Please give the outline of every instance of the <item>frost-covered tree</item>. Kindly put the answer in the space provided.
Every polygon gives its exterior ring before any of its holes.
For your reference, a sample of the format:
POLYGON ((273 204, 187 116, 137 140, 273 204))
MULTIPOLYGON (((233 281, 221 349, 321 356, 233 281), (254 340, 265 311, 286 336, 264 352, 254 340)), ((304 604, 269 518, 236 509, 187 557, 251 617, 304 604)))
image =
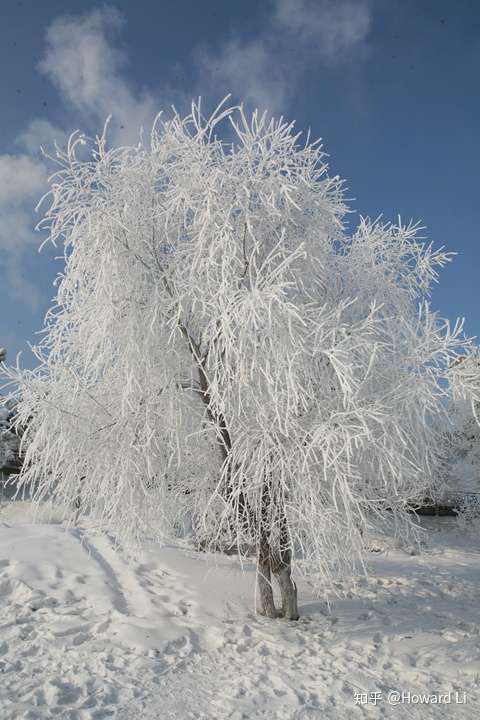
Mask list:
POLYGON ((12 412, 11 408, 0 405, 0 474, 10 472, 18 467, 19 463, 19 440, 17 436, 13 431, 11 425, 11 420, 12 412))
POLYGON ((271 573, 279 580, 285 617, 297 618, 296 589, 291 577, 292 556, 324 588, 335 573, 352 566, 361 555, 369 530, 393 526, 399 534, 409 528, 407 502, 430 491, 438 434, 432 421, 443 411, 444 379, 463 342, 461 323, 452 328, 429 308, 428 297, 437 270, 449 257, 418 239, 418 226, 361 219, 353 235, 346 233, 346 207, 340 178, 330 177, 320 144, 300 137, 293 124, 222 105, 207 119, 196 104, 187 118, 158 119, 147 143, 108 149, 106 132, 94 142, 76 133, 64 151, 58 148, 44 222, 51 241, 64 246, 65 268, 59 277, 56 303, 47 316, 43 341, 35 349, 39 364, 35 370, 8 370, 8 378, 18 383, 19 424, 30 418, 25 437, 25 463, 19 480, 34 487, 37 500, 48 494, 69 512, 80 496, 82 509, 119 528, 129 539, 151 531, 170 537, 185 517, 194 518, 197 536, 256 549, 258 561, 258 610, 275 617, 271 573))
MULTIPOLYGON (((12 426, 12 422, 15 412, 11 402, 5 401, 0 395, 0 478, 8 472, 18 469, 20 461, 19 458, 19 439, 12 426)), ((6 350, 0 347, 0 364, 4 362, 6 358, 6 350)))

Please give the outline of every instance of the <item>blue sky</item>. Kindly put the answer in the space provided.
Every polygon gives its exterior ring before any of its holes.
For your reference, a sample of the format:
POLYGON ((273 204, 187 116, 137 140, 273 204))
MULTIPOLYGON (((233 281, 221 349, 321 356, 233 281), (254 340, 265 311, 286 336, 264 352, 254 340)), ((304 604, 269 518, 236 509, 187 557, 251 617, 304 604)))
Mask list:
POLYGON ((62 251, 48 246, 39 255, 40 233, 33 233, 35 204, 47 188, 48 169, 38 153, 38 146, 60 141, 77 128, 92 134, 102 128, 106 114, 113 113, 112 142, 134 142, 140 125, 148 127, 156 112, 173 104, 183 111, 191 98, 202 94, 206 105, 212 105, 230 91, 250 107, 258 106, 297 121, 298 129, 311 128, 313 135, 323 139, 333 173, 345 177, 352 208, 364 215, 423 220, 428 238, 459 254, 444 271, 431 299, 434 307, 451 320, 465 316, 467 334, 480 336, 479 283, 480 254, 477 210, 480 181, 480 90, 480 4, 475 0, 305 0, 223 0, 155 0, 119 0, 106 4, 67 0, 2 0, 0 7, 0 343, 8 349, 11 362, 19 350, 25 350, 22 364, 31 365, 27 343, 33 341, 54 294, 53 282, 62 262, 53 258, 62 251))

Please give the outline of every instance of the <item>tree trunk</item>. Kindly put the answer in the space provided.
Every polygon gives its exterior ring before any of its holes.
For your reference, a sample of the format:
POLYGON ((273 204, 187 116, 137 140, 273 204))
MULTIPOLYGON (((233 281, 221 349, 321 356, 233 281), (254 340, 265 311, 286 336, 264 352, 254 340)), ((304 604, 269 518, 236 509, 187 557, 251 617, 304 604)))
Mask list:
POLYGON ((299 620, 297 597, 297 588, 291 577, 291 551, 284 549, 274 552, 267 540, 263 538, 260 543, 257 562, 257 612, 270 618, 283 617, 289 620, 299 620), (272 583, 272 573, 280 587, 282 602, 282 610, 275 609, 272 583))
POLYGON ((280 588, 282 600, 282 610, 281 615, 289 620, 299 620, 297 597, 297 589, 295 584, 291 577, 291 551, 288 549, 280 549, 279 553, 272 556, 272 571, 277 581, 280 588))
POLYGON ((257 564, 257 612, 262 615, 272 618, 280 617, 280 613, 275 608, 271 578, 271 550, 266 538, 262 538, 258 551, 257 564))
POLYGON ((292 555, 286 515, 283 508, 273 512, 280 516, 280 531, 276 541, 277 546, 272 548, 270 530, 270 519, 272 510, 270 506, 271 496, 268 478, 265 482, 262 494, 262 502, 260 522, 260 536, 257 561, 257 612, 270 618, 283 617, 289 620, 299 620, 297 597, 297 588, 291 577, 291 565, 292 555), (281 591, 282 605, 281 611, 276 610, 274 602, 272 583, 272 574, 276 580, 281 591))

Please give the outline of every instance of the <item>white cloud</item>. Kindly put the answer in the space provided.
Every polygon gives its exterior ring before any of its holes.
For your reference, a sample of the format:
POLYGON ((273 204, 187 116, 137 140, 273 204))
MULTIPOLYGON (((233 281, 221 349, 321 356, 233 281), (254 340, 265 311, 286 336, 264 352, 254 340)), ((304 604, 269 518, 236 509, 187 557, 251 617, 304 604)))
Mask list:
POLYGON ((225 43, 218 54, 214 54, 204 49, 196 54, 201 73, 201 92, 209 90, 216 100, 230 92, 247 104, 260 109, 275 112, 284 107, 289 93, 288 77, 281 63, 275 62, 269 42, 261 38, 247 43, 234 40, 225 43))
POLYGON ((126 59, 113 44, 113 39, 122 25, 122 17, 117 10, 111 7, 104 7, 80 16, 66 16, 55 19, 48 29, 45 55, 39 64, 39 69, 58 89, 67 108, 79 112, 83 119, 97 132, 101 129, 108 114, 113 116, 112 131, 119 142, 137 141, 141 126, 149 127, 158 109, 156 100, 150 92, 134 90, 121 73, 126 59))
POLYGON ((371 24, 371 2, 367 0, 276 0, 273 22, 280 31, 295 37, 300 44, 312 44, 319 56, 329 61, 341 62, 346 59, 347 54, 359 48, 368 36, 371 24))
MULTIPOLYGON (((0 206, 3 210, 17 207, 25 197, 32 198, 45 187, 46 175, 46 170, 43 165, 27 155, 23 154, 17 155, 10 155, 6 154, 0 156, 0 206)), ((2 226, 0 223, 0 234, 2 231, 2 226)))
POLYGON ((34 244, 35 240, 33 232, 35 222, 32 210, 41 196, 47 188, 47 171, 44 164, 24 154, 18 155, 0 155, 0 215, 2 219, 0 226, 0 255, 10 287, 16 297, 34 308, 38 301, 38 293, 33 283, 26 278, 22 271, 22 257, 26 246, 34 244))
POLYGON ((122 59, 120 52, 113 47, 108 39, 119 30, 122 21, 119 12, 112 8, 102 8, 80 16, 63 16, 54 20, 47 30, 45 55, 39 64, 40 71, 49 77, 55 86, 59 89, 63 99, 79 110, 88 111, 96 110, 97 101, 104 103, 104 96, 111 96, 112 92, 111 83, 113 78, 118 78, 122 59))
POLYGON ((288 112, 288 104, 298 88, 300 78, 309 65, 325 63, 341 65, 364 47, 371 25, 371 0, 273 0, 273 11, 268 24, 253 40, 242 42, 238 38, 224 42, 216 53, 204 48, 196 54, 200 71, 200 89, 207 88, 215 100, 229 92, 251 106, 276 114, 288 112))
POLYGON ((41 196, 47 189, 47 171, 44 164, 26 155, 0 155, 0 214, 2 218, 0 225, 0 250, 17 255, 24 245, 32 242, 34 221, 32 210, 41 196))
POLYGON ((17 145, 31 154, 37 154, 43 146, 44 149, 51 148, 55 142, 61 146, 65 144, 68 134, 65 130, 60 128, 44 118, 35 118, 18 136, 16 140, 17 145))

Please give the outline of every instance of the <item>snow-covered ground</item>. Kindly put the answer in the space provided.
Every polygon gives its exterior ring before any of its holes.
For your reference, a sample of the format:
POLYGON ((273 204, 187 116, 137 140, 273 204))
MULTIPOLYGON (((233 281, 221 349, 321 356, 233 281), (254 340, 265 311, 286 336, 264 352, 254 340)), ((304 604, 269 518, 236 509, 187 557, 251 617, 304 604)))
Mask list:
POLYGON ((8 501, 0 509, 0 720, 61 718, 71 720, 161 720, 262 718, 288 720, 363 718, 480 718, 480 541, 462 533, 452 518, 428 520, 429 540, 423 555, 411 555, 402 550, 371 554, 370 578, 358 580, 357 594, 331 603, 331 612, 301 583, 299 593, 302 617, 299 622, 273 621, 253 615, 254 567, 248 563, 242 572, 235 557, 200 555, 186 548, 149 546, 140 561, 130 563, 112 536, 101 536, 94 527, 62 528, 48 512, 34 525, 29 503, 8 501), (388 693, 393 691, 434 695, 451 693, 452 703, 431 705, 413 703, 389 704, 388 693), (355 693, 381 692, 376 705, 355 693))

